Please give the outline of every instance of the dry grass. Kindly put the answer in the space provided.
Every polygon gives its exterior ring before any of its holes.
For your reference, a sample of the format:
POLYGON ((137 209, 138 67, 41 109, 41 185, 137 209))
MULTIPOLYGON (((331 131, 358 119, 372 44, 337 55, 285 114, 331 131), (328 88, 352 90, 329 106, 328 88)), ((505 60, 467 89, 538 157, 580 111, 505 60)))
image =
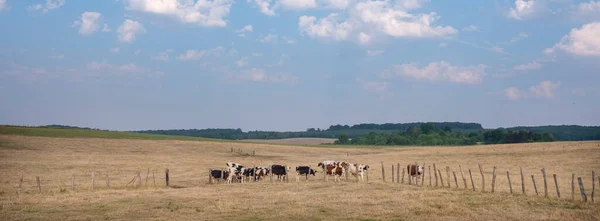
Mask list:
MULTIPOLYGON (((0 134, 0 220, 174 220, 363 220, 367 219, 380 220, 600 220, 600 203, 583 203, 577 189, 575 201, 570 200, 570 182, 572 173, 582 177, 589 197, 591 192, 591 171, 600 167, 600 142, 572 142, 456 147, 358 148, 322 148, 279 145, 189 141, 27 137, 0 134), (207 184, 208 168, 223 168, 228 160, 250 166, 277 164, 317 166, 318 161, 333 159, 364 163, 372 166, 369 183, 355 183, 353 179, 337 184, 323 181, 321 172, 309 182, 295 183, 295 175, 286 183, 207 184), (452 188, 435 188, 410 186, 390 182, 391 165, 397 163, 403 165, 415 161, 428 164, 433 163, 441 170, 446 183, 445 167, 449 166, 458 172, 458 165, 472 170, 477 192, 462 190, 462 183, 457 190, 452 177, 452 188), (153 188, 151 172, 148 187, 133 188, 124 186, 140 170, 145 181, 147 167, 155 171, 158 187, 153 188), (535 174, 539 192, 543 196, 543 183, 540 170, 543 166, 548 172, 549 198, 534 196, 530 175, 535 174), (527 197, 521 194, 519 166, 523 167, 526 177, 527 197), (496 193, 490 193, 491 173, 494 164, 497 168, 496 193), (485 170, 486 193, 481 193, 481 179, 477 166, 480 162, 485 170), (256 156, 239 156, 230 152, 231 147, 247 151, 256 150, 256 156), (171 185, 177 188, 164 188, 164 168, 170 168, 171 185), (552 174, 557 174, 563 199, 557 199, 552 174), (505 170, 510 170, 514 194, 509 194, 505 170), (96 188, 90 192, 91 171, 96 171, 96 188), (40 176, 42 183, 42 194, 37 194, 35 176, 40 176), (382 181, 380 161, 385 162, 387 183, 382 181), (18 179, 24 176, 23 193, 17 194, 18 179), (71 174, 76 176, 76 192, 70 190, 71 174), (111 179, 111 190, 104 187, 107 172, 111 179)), ((426 186, 430 181, 426 173, 426 186)))
POLYGON ((277 144, 298 145, 312 145, 329 144, 333 143, 333 142, 338 139, 328 138, 289 138, 285 139, 275 139, 271 140, 257 139, 252 139, 242 140, 245 141, 259 143, 270 143, 277 144))

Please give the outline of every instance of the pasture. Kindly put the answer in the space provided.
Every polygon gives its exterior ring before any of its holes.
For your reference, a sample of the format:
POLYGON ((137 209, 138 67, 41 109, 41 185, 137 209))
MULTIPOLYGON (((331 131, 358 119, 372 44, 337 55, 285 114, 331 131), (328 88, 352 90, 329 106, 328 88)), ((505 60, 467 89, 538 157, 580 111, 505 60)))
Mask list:
POLYGON ((589 199, 592 185, 591 172, 594 168, 598 177, 600 165, 600 142, 560 142, 505 145, 440 147, 411 147, 351 148, 320 146, 297 146, 234 142, 186 140, 89 138, 24 136, 0 134, 0 220, 333 220, 600 220, 600 198, 596 189, 596 202, 583 202, 576 187, 575 200, 571 200, 571 173, 582 178, 589 199), (208 184, 208 168, 223 169, 226 162, 236 162, 248 166, 267 166, 273 164, 283 164, 291 166, 308 165, 316 168, 319 162, 330 159, 362 163, 371 166, 368 182, 355 183, 354 176, 335 184, 331 178, 325 183, 321 170, 306 183, 302 177, 298 184, 294 173, 289 178, 289 183, 265 182, 258 183, 208 184), (450 187, 428 187, 429 181, 428 166, 433 163, 441 170, 446 184, 445 166, 449 166, 458 173, 458 164, 463 167, 468 177, 467 169, 471 169, 476 191, 465 190, 460 180, 457 189, 452 179, 450 187), (425 186, 391 183, 391 166, 399 163, 405 168, 409 162, 425 163, 425 186), (545 168, 548 174, 548 197, 543 197, 543 184, 540 169, 545 168), (523 167, 526 179, 526 196, 521 193, 519 167, 523 167), (142 178, 141 186, 125 186, 139 171, 142 178), (491 176, 494 165, 497 169, 495 193, 490 193, 491 176), (232 153, 231 148, 257 152, 253 157, 232 153), (486 188, 481 193, 481 178, 477 164, 483 165, 486 188), (557 174, 562 199, 557 198, 552 174, 557 174), (507 169, 511 172, 512 184, 515 193, 510 194, 506 173, 507 169), (535 174, 539 196, 535 195, 530 177, 535 174), (165 167, 170 170, 170 187, 165 187, 165 167), (386 183, 381 176, 381 161, 385 165, 386 183), (18 194, 17 188, 21 175, 23 179, 22 193, 18 194), (36 176, 41 178, 41 194, 37 190, 36 176), (91 189, 91 172, 95 172, 95 187, 91 189), (74 174, 75 191, 71 191, 71 179, 74 174), (110 180, 110 188, 106 187, 106 175, 110 180), (155 171, 156 187, 151 172, 155 171), (145 176, 150 171, 148 184, 145 176))

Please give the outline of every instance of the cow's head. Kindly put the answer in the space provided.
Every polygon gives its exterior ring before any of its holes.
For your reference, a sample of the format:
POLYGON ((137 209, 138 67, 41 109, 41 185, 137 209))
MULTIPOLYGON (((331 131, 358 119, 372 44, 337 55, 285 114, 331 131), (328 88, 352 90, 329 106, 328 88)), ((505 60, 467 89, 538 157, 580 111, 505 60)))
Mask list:
POLYGON ((316 176, 316 173, 317 171, 311 168, 309 172, 311 174, 314 176, 316 176))
POLYGON ((363 165, 362 170, 368 170, 370 167, 367 165, 363 165))
POLYGON ((318 165, 318 167, 324 168, 324 164, 321 162, 319 162, 318 165))

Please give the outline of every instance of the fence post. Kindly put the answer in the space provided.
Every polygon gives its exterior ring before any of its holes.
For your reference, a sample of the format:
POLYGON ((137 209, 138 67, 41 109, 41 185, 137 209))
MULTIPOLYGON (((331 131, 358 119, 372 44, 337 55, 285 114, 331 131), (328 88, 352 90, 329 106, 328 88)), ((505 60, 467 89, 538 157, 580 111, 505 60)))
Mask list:
POLYGON ((422 176, 421 179, 421 186, 424 186, 424 181, 425 177, 424 179, 425 175, 425 171, 424 168, 425 164, 424 162, 422 167, 423 169, 423 174, 420 176, 422 176))
POLYGON ((429 186, 432 187, 432 182, 431 169, 431 165, 428 165, 428 170, 429 174, 428 172, 429 178, 429 186))
POLYGON ((439 177, 442 185, 441 186, 443 189, 444 185, 444 184, 441 172, 438 168, 439 177))
MULTIPOLYGON (((359 177, 358 179, 359 175, 359 165, 357 162, 355 165, 356 170, 355 168, 355 179, 358 184, 359 181, 359 177)), ((309 167, 309 173, 310 171, 310 165, 309 167)))
POLYGON ((455 171, 452 171, 454 177, 456 188, 458 188, 458 184, 456 175, 455 171))
POLYGON ((402 175, 402 183, 404 183, 405 170, 407 169, 403 168, 402 175))
POLYGON ((156 182, 155 175, 155 171, 153 168, 153 177, 154 187, 156 187, 156 182))
POLYGON ((481 189, 483 189, 480 191, 484 192, 485 186, 485 182, 483 170, 481 164, 478 164, 480 170, 482 182, 482 187, 481 189))
POLYGON ((544 197, 548 197, 547 181, 546 177, 546 173, 545 168, 541 168, 543 169, 541 171, 543 175, 544 187, 544 197))
POLYGON ((324 181, 328 182, 327 181, 327 172, 326 165, 323 165, 323 167, 324 181))
POLYGON ((147 169, 147 173, 145 183, 146 188, 148 184, 149 172, 150 171, 148 167, 147 169))
POLYGON ((412 184, 412 180, 411 176, 412 172, 412 163, 409 163, 409 165, 407 171, 408 184, 410 185, 412 184))
POLYGON ((169 170, 167 167, 165 171, 165 177, 166 185, 168 188, 169 184, 169 170))
POLYGON ((508 182, 511 195, 513 193, 512 184, 510 179, 510 175, 508 170, 507 169, 507 174, 508 182))
MULTIPOLYGON (((284 165, 285 175, 284 177, 285 181, 289 183, 289 175, 287 165, 284 165)), ((347 179, 347 169, 346 171, 346 181, 347 179)))
POLYGON ((209 170, 209 175, 208 173, 209 179, 209 184, 212 184, 212 171, 214 170, 210 169, 209 170))
POLYGON ((595 172, 596 171, 592 170, 592 186, 591 201, 594 202, 595 188, 595 172))
POLYGON ((451 182, 450 177, 450 171, 449 173, 450 169, 449 166, 446 166, 447 178, 447 183, 449 188, 451 187, 450 182, 451 182))
POLYGON ((522 188, 522 192, 525 196, 526 194, 525 189, 524 178, 523 171, 522 167, 520 167, 521 183, 522 188))
POLYGON ((418 164, 419 163, 415 162, 415 169, 414 174, 415 172, 415 179, 414 177, 415 181, 415 186, 418 186, 419 184, 418 168, 418 164))
POLYGON ((365 170, 365 173, 367 182, 369 181, 369 177, 368 174, 369 174, 368 171, 370 170, 365 170))
POLYGON ((534 175, 531 175, 532 181, 536 195, 539 195, 537 189, 536 183, 535 182, 534 175))
POLYGON ((142 182, 141 177, 140 173, 141 174, 141 170, 140 172, 139 171, 137 175, 138 179, 138 187, 141 186, 142 182))
POLYGON ((435 187, 438 187, 438 178, 437 171, 435 163, 433 163, 434 170, 435 182, 435 187))
POLYGON ((571 189, 572 200, 574 200, 574 196, 575 184, 575 175, 573 172, 572 176, 571 189))
POLYGON ((461 175, 464 185, 464 189, 467 189, 468 188, 467 185, 466 179, 465 179, 462 167, 461 166, 460 164, 459 167, 461 175))
POLYGON ((385 171, 383 161, 381 161, 382 173, 382 177, 384 183, 385 181, 385 171))
POLYGON ((72 175, 72 191, 75 191, 75 182, 74 175, 72 175))
POLYGON ((395 171, 394 168, 395 170, 393 163, 392 165, 392 169, 391 178, 393 184, 395 181, 395 176, 394 175, 395 171))
POLYGON ((92 171, 91 178, 92 178, 91 189, 92 191, 94 189, 95 181, 95 175, 94 171, 92 171))
POLYGON ((492 181, 491 192, 493 193, 495 192, 495 188, 496 174, 496 166, 494 166, 493 169, 492 177, 492 181))
POLYGON ((399 174, 400 176, 400 165, 401 164, 397 163, 396 172, 396 183, 399 183, 400 179, 399 174))
POLYGON ((578 177, 578 182, 582 198, 586 203, 587 201, 587 197, 585 193, 583 183, 581 177, 578 177))
POLYGON ((472 190, 475 191, 475 189, 474 182, 472 177, 472 173, 470 169, 468 169, 471 182, 472 186, 472 190))
POLYGON ((38 189, 38 193, 41 193, 41 185, 39 176, 36 176, 36 180, 38 189))
POLYGON ((22 190, 23 176, 24 175, 22 175, 19 180, 18 192, 19 194, 23 191, 22 190))
POLYGON ((554 181, 557 193, 558 198, 560 198, 560 194, 559 187, 557 181, 557 175, 555 174, 553 174, 554 181))

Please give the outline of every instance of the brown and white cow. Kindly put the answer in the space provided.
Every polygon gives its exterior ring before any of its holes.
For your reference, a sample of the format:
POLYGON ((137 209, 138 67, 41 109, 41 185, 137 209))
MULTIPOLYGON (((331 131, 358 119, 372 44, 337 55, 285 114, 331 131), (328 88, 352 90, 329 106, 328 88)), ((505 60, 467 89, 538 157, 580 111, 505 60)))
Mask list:
POLYGON ((413 178, 420 179, 420 177, 423 173, 424 169, 423 166, 416 165, 411 163, 412 164, 407 165, 407 172, 409 172, 409 178, 413 178))
POLYGON ((353 163, 347 163, 345 169, 348 170, 348 173, 355 177, 358 176, 360 177, 361 181, 364 181, 364 175, 365 171, 369 169, 369 167, 370 166, 361 164, 353 163))

